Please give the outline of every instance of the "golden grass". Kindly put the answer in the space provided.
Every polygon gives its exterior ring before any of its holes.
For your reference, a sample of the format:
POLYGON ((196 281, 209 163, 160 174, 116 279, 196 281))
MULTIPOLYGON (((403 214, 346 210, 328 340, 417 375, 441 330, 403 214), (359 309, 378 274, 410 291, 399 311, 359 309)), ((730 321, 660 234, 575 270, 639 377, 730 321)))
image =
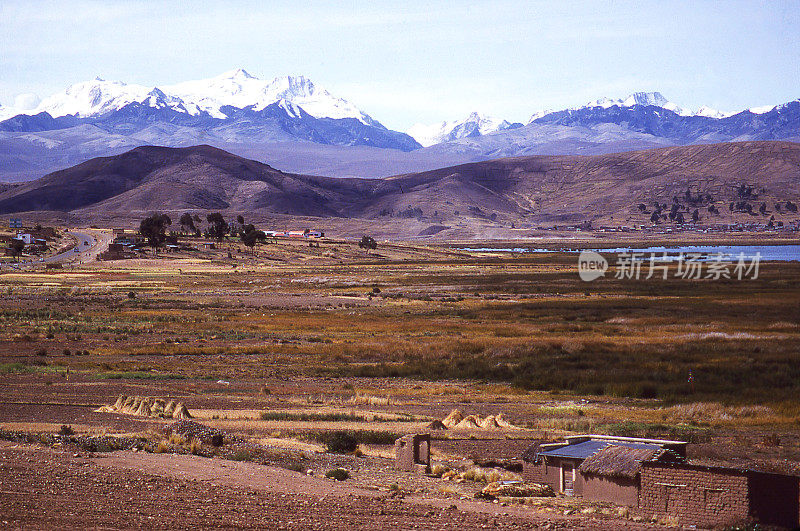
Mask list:
MULTIPOLYGON (((588 285, 577 280, 574 255, 491 259, 442 259, 441 249, 402 245, 401 253, 419 253, 414 262, 264 265, 236 271, 229 265, 192 260, 159 260, 97 265, 83 270, 0 275, 0 280, 15 290, 51 289, 35 285, 43 282, 76 292, 62 303, 83 306, 52 318, 32 319, 25 314, 1 316, 4 328, 30 334, 37 348, 49 326, 56 330, 54 343, 81 334, 80 347, 92 350, 91 358, 59 358, 57 363, 89 369, 109 364, 104 370, 138 370, 138 366, 195 377, 259 378, 274 374, 400 376, 438 379, 467 378, 494 380, 494 385, 456 382, 403 390, 402 394, 360 385, 352 404, 388 408, 435 396, 479 402, 525 401, 554 390, 575 395, 650 396, 681 402, 762 402, 766 399, 793 401, 794 376, 773 382, 797 364, 800 330, 795 324, 800 298, 796 285, 800 274, 797 264, 764 265, 759 281, 737 283, 604 281, 588 285), (154 290, 131 301, 115 291, 154 290), (685 381, 689 369, 694 370, 698 392, 691 393, 685 381), (365 295, 375 286, 381 290, 370 302, 365 295), (455 296, 464 298, 456 303, 443 300, 455 296), (743 378, 736 391, 730 382, 743 378), (382 297, 401 293, 403 298, 382 297)), ((575 412, 542 412, 541 427, 557 428, 602 420, 588 409, 580 419, 575 412)), ((750 416, 728 411, 715 411, 712 423, 779 421, 790 417, 784 408, 772 415, 763 411, 750 416)), ((650 420, 669 422, 700 422, 677 409, 662 416, 642 413, 650 420)), ((13 294, 3 302, 11 309, 13 294)))
POLYGON ((237 430, 269 432, 274 431, 292 431, 317 430, 333 431, 342 430, 367 430, 391 433, 398 432, 410 433, 423 430, 427 424, 422 422, 357 422, 347 421, 343 422, 333 421, 274 421, 256 420, 244 418, 240 419, 205 419, 204 424, 223 430, 237 430))
MULTIPOLYGON (((18 431, 42 433, 59 433, 61 427, 63 423, 33 422, 3 422, 0 426, 0 428, 13 431, 18 431)), ((106 428, 80 424, 69 424, 76 434, 106 434, 106 428)))

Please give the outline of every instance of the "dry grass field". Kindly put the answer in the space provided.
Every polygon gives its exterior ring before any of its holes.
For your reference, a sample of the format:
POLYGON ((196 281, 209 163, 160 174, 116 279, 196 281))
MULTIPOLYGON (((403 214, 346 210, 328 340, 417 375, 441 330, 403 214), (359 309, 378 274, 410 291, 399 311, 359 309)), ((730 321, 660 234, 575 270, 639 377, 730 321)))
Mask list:
MULTIPOLYGON (((227 455, 229 459, 262 462, 296 470, 348 467, 358 488, 397 489, 444 499, 472 496, 479 482, 448 483, 399 475, 390 470, 391 442, 402 434, 420 431, 455 409, 482 416, 502 414, 517 427, 499 430, 448 430, 434 432, 433 459, 445 463, 516 458, 532 440, 585 432, 676 438, 690 441, 689 456, 702 462, 751 466, 800 473, 800 263, 762 263, 758 280, 616 280, 611 272, 590 284, 578 279, 575 254, 489 255, 459 251, 455 247, 401 243, 383 244, 368 254, 352 242, 322 241, 319 249, 300 242, 281 242, 248 255, 231 246, 205 252, 163 254, 157 258, 103 262, 52 270, 0 274, 0 424, 6 434, 19 430, 42 438, 68 424, 76 434, 140 437, 156 452, 203 453, 190 439, 165 438, 163 431, 173 420, 94 412, 123 394, 183 401, 197 421, 272 449, 267 454, 244 451, 227 455), (360 458, 324 453, 332 432, 347 431, 358 440, 360 458)), ((563 516, 564 507, 548 507, 543 514, 563 516)))

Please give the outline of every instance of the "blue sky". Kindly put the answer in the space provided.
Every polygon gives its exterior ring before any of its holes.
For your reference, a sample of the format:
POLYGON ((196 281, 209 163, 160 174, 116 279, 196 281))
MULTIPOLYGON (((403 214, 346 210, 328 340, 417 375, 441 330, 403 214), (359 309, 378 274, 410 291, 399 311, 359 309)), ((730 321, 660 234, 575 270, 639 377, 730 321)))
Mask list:
POLYGON ((355 104, 389 127, 402 130, 415 123, 459 118, 473 110, 523 122, 536 110, 580 105, 598 97, 623 97, 634 91, 661 91, 669 100, 692 109, 704 104, 725 111, 785 102, 800 96, 800 1, 708 1, 609 2, 591 1, 371 1, 236 1, 224 2, 184 1, 89 0, 53 2, 2 0, 0 7, 0 104, 12 104, 17 94, 31 92, 45 96, 95 76, 146 85, 165 84, 214 76, 238 66, 263 79, 285 74, 302 74, 355 104))

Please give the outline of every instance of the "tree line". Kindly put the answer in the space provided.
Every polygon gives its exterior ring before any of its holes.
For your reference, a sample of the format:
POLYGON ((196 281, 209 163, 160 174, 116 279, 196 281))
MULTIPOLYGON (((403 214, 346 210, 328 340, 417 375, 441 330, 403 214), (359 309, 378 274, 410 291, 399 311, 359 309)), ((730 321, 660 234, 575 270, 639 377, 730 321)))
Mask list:
MULTIPOLYGON (((196 237, 203 235, 208 238, 221 241, 230 236, 239 238, 243 244, 252 249, 259 242, 265 242, 267 238, 265 233, 257 228, 252 224, 246 224, 243 215, 237 216, 236 222, 229 224, 220 212, 209 213, 206 217, 207 226, 204 231, 200 231, 201 218, 196 214, 186 213, 181 215, 179 221, 181 234, 192 234, 196 237)), ((139 232, 147 241, 148 245, 154 248, 159 248, 166 242, 169 228, 172 224, 172 220, 167 214, 159 213, 154 213, 142 220, 139 227, 139 232)))

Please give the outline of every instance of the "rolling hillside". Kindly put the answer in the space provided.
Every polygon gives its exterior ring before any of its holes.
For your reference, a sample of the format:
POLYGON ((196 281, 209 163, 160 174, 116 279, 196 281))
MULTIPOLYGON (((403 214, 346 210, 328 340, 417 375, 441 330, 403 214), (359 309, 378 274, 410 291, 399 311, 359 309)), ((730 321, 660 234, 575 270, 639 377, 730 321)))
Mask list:
POLYGON ((209 146, 174 148, 143 146, 118 156, 94 159, 0 193, 0 213, 46 210, 95 214, 137 215, 151 211, 218 210, 233 213, 369 219, 391 222, 414 219, 423 222, 449 224, 466 218, 491 224, 532 223, 569 223, 613 219, 624 222, 649 223, 652 209, 667 212, 675 202, 687 213, 699 209, 703 223, 727 222, 738 216, 754 216, 763 202, 772 213, 777 203, 800 200, 800 143, 765 141, 673 147, 593 156, 536 156, 498 159, 379 179, 333 178, 284 173, 265 164, 242 158, 209 146), (756 212, 731 212, 730 203, 747 202, 756 212))

